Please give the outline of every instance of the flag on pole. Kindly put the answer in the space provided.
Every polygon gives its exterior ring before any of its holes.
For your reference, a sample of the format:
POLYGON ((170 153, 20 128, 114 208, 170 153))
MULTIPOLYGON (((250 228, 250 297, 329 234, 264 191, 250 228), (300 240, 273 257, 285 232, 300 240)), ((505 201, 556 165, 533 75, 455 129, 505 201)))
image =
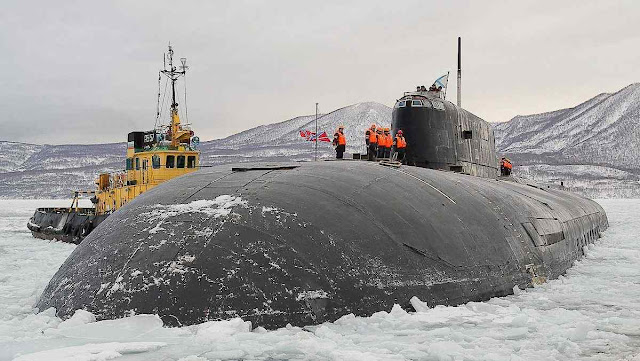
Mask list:
MULTIPOLYGON (((316 139, 316 133, 308 130, 300 130, 300 136, 308 141, 315 141, 316 139)), ((328 136, 326 132, 322 132, 318 137, 318 141, 323 142, 331 142, 331 140, 328 136)))
POLYGON ((324 142, 331 142, 331 140, 328 136, 326 132, 322 132, 324 133, 321 133, 318 139, 319 141, 324 142))
POLYGON ((449 73, 446 74, 436 79, 431 87, 433 89, 441 91, 447 88, 448 80, 449 73))

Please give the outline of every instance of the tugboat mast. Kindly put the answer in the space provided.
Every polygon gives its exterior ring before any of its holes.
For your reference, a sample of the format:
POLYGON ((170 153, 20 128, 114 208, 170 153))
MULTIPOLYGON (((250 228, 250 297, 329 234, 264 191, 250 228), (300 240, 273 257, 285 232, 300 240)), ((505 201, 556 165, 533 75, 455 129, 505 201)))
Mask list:
POLYGON ((166 55, 166 60, 168 60, 169 66, 167 70, 165 62, 165 69, 160 71, 160 73, 165 75, 171 82, 172 99, 171 110, 171 124, 167 136, 170 137, 172 147, 177 147, 184 132, 180 126, 180 119, 178 115, 178 104, 176 101, 176 95, 175 84, 178 78, 185 75, 188 68, 186 65, 186 58, 179 58, 182 64, 180 67, 181 71, 177 70, 173 63, 173 55, 174 53, 171 45, 169 43, 168 50, 168 55, 166 55))

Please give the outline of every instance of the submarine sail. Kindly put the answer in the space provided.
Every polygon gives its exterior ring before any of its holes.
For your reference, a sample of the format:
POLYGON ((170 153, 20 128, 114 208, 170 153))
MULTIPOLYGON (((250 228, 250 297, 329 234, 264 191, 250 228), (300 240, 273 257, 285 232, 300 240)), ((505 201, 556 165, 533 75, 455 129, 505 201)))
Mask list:
POLYGON ((405 159, 405 164, 435 169, 448 170, 483 177, 497 177, 499 173, 498 165, 495 149, 495 140, 493 130, 489 123, 469 112, 441 98, 441 91, 435 90, 420 90, 425 88, 420 86, 416 92, 405 92, 401 98, 395 103, 392 115, 392 130, 395 135, 398 130, 402 130, 407 142, 407 147, 405 159))

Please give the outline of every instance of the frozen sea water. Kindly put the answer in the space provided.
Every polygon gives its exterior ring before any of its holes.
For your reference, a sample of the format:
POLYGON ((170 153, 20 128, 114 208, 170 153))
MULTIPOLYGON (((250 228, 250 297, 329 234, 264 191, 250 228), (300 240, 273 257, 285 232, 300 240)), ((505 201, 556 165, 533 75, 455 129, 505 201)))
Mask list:
MULTIPOLYGON (((535 288, 517 291, 515 295, 452 307, 426 308, 416 297, 411 302, 418 312, 407 313, 398 306, 366 318, 347 315, 332 323, 302 328, 288 327, 272 331, 252 328, 250 323, 237 319, 179 328, 166 328, 156 315, 137 315, 123 319, 96 322, 90 313, 81 310, 64 322, 56 317, 53 309, 39 313, 32 307, 49 279, 73 249, 74 245, 33 239, 25 226, 35 207, 53 204, 51 201, 17 200, 0 200, 0 360, 173 360, 302 359, 361 360, 640 360, 640 200, 600 200, 607 212, 611 226, 597 243, 588 247, 585 258, 574 265, 565 276, 535 288)), ((66 201, 55 201, 60 205, 68 205, 66 201)))

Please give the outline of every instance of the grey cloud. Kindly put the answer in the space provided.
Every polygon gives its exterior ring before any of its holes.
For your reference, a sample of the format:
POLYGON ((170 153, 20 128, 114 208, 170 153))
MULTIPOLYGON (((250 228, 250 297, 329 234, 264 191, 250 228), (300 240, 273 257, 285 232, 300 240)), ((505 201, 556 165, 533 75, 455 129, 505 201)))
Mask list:
MULTIPOLYGON (((463 106, 489 121, 505 121, 518 114, 536 113, 571 106, 604 91, 614 91, 640 79, 638 42, 640 35, 635 21, 640 6, 637 2, 531 1, 508 2, 344 1, 307 2, 303 1, 202 1, 192 2, 146 1, 88 2, 14 1, 5 5, 0 17, 0 65, 3 70, 0 98, 2 139, 43 143, 83 143, 123 141, 127 131, 152 128, 155 118, 157 75, 168 40, 174 45, 177 57, 187 57, 191 68, 187 77, 189 117, 202 139, 219 138, 258 125, 313 113, 316 101, 324 112, 361 101, 375 101, 389 105, 404 92, 419 84, 427 85, 445 71, 456 72, 456 36, 463 36, 463 106)), ((454 80, 449 99, 455 101, 454 80)))

